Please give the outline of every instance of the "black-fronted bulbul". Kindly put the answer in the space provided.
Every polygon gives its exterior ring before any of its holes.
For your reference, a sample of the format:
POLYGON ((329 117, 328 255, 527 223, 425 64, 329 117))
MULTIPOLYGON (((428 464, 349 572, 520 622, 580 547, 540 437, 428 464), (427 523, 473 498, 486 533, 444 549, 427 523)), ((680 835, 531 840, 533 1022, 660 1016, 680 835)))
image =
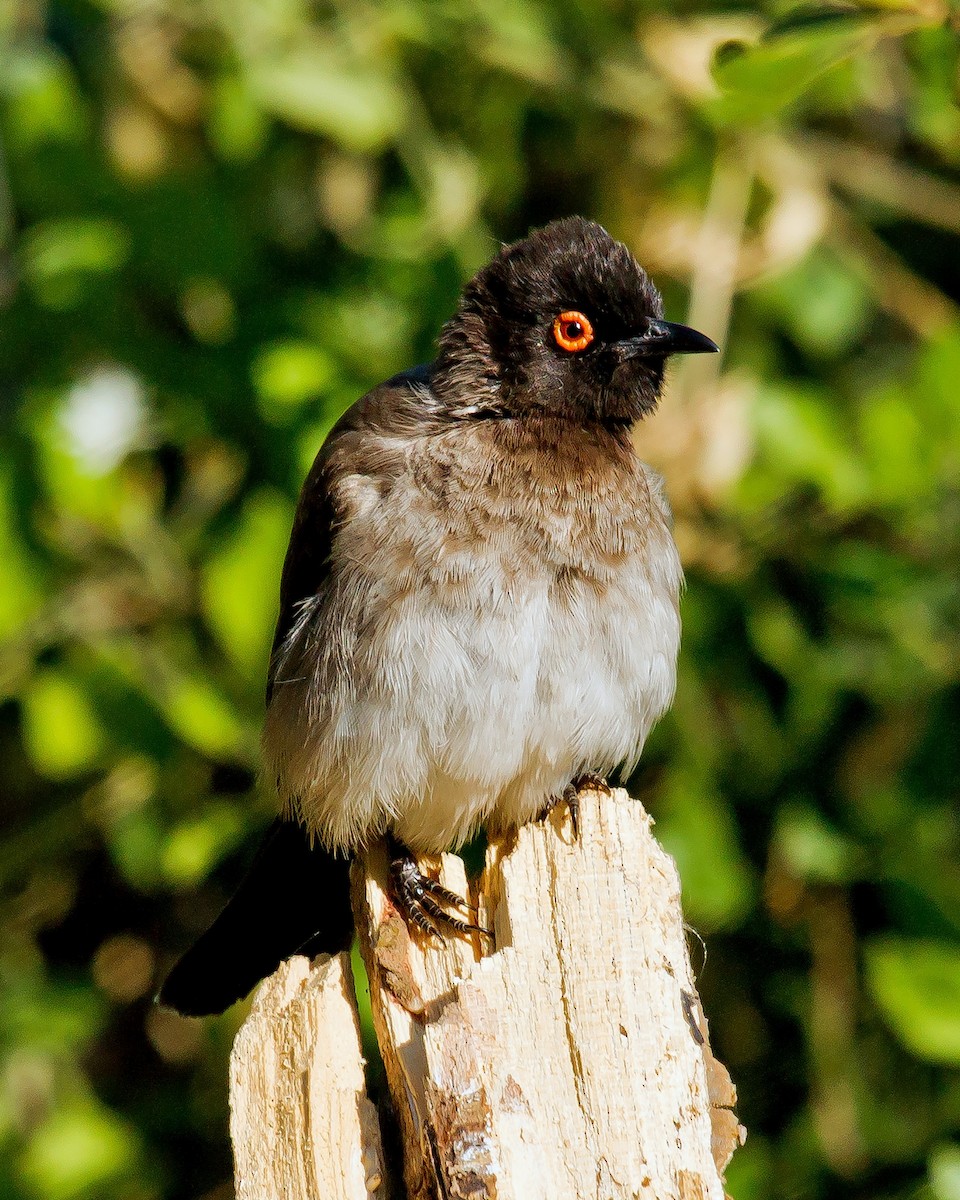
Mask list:
POLYGON ((681 569, 660 478, 635 454, 631 427, 657 406, 667 356, 717 350, 707 336, 663 319, 661 298, 628 249, 595 223, 570 217, 505 248, 466 285, 457 312, 443 329, 435 362, 397 375, 358 400, 328 436, 302 489, 282 577, 280 609, 269 675, 263 750, 266 777, 276 788, 283 808, 242 885, 213 926, 173 968, 159 999, 189 1015, 223 1010, 293 952, 338 951, 351 941, 348 858, 372 839, 386 834, 394 842, 393 896, 406 916, 427 930, 468 927, 452 897, 417 869, 415 857, 458 847, 481 826, 494 835, 532 820, 576 780, 635 766, 649 730, 671 702, 675 686, 681 569))

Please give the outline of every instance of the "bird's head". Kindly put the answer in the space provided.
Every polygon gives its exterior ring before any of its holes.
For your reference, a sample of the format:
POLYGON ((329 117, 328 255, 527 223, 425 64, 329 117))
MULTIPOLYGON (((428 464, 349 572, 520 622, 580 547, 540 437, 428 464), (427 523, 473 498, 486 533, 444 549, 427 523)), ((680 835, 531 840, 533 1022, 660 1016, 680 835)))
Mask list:
POLYGON ((717 351, 716 345, 702 333, 664 320, 660 295, 628 249, 595 223, 576 217, 558 221, 505 248, 469 282, 464 290, 458 310, 442 331, 433 387, 442 405, 454 415, 498 415, 520 417, 534 412, 617 425, 633 422, 652 410, 658 401, 666 358, 673 354, 717 351))

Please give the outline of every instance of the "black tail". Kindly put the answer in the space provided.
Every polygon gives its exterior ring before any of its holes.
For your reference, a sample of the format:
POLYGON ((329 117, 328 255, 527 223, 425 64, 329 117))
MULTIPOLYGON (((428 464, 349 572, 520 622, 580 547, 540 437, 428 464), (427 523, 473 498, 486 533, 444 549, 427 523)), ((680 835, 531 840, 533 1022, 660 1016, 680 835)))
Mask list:
POLYGON ((174 966, 158 994, 158 1002, 191 1017, 221 1012, 250 991, 252 987, 292 954, 336 953, 350 945, 352 933, 348 861, 310 843, 300 824, 278 818, 266 835, 244 880, 214 923, 174 966))

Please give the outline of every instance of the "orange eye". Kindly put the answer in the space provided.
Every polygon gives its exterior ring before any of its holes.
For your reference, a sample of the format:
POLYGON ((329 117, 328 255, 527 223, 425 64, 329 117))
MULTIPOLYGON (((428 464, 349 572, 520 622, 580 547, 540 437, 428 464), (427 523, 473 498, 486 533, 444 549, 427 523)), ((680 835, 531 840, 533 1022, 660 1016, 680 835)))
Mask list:
POLYGON ((593 328, 587 317, 579 311, 565 311, 556 317, 553 324, 553 335, 558 346, 569 352, 578 352, 587 348, 595 338, 593 328))

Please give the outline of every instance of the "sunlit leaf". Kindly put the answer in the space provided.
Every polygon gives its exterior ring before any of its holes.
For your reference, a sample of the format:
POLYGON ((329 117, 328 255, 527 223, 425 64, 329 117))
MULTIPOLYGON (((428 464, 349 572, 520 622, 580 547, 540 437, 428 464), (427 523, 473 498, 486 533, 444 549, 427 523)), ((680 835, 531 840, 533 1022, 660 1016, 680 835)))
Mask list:
POLYGON ((262 489, 249 497, 237 525, 228 538, 215 548, 203 568, 202 594, 207 616, 225 650, 252 681, 263 682, 277 614, 280 574, 292 522, 290 503, 277 492, 262 489))
POLYGON ((918 1056, 936 1062, 960 1065, 960 945, 934 941, 918 941, 890 937, 875 939, 867 946, 865 960, 868 985, 885 1018, 905 1045, 918 1056))
POLYGON ((855 448, 826 397, 807 390, 782 386, 775 389, 765 389, 759 394, 754 411, 758 440, 768 467, 787 480, 814 484, 829 503, 841 509, 863 503, 869 495, 869 479, 855 452, 855 448))
POLYGON ((0 468, 0 560, 3 564, 3 585, 0 589, 0 640, 12 634, 28 616, 37 611, 42 594, 40 567, 25 546, 16 526, 14 514, 13 479, 10 471, 0 468))
POLYGON ((829 883, 846 883, 856 876, 863 865, 860 849, 848 838, 828 823, 811 803, 787 805, 778 812, 773 843, 797 878, 829 883))
POLYGON ((955 1142, 941 1144, 935 1148, 929 1159, 928 1172, 931 1190, 936 1200, 960 1200, 960 1144, 955 1142))
POLYGON ((854 55, 870 48, 882 34, 883 26, 876 15, 852 10, 822 8, 815 10, 795 10, 790 21, 774 28, 756 45, 729 43, 719 48, 714 64, 713 76, 726 94, 716 106, 716 114, 726 120, 757 120, 771 116, 797 99, 826 72, 854 55))
POLYGON ((571 65, 549 27, 550 8, 533 0, 480 0, 472 7, 483 21, 482 32, 476 38, 476 49, 482 59, 505 71, 536 82, 556 85, 560 82, 571 65))
POLYGON ((236 847, 242 840, 246 829, 243 812, 239 805, 231 806, 221 804, 210 807, 201 817, 177 825, 169 834, 161 856, 164 876, 174 885, 180 887, 193 885, 203 879, 226 852, 236 847))
POLYGON ((221 691, 209 681, 199 677, 182 676, 170 685, 165 697, 163 707, 166 715, 172 726, 184 741, 205 753, 215 757, 241 755, 249 744, 247 732, 235 711, 221 691))
POLYGON ((269 345, 259 352, 252 366, 253 381, 265 416, 271 420, 283 420, 298 410, 304 403, 321 395, 330 386, 336 369, 329 355, 320 347, 304 341, 286 341, 269 345))
MULTIPOLYGON (((333 350, 372 384, 395 371, 406 369, 416 361, 410 357, 409 347, 413 314, 408 306, 400 304, 394 297, 351 289, 339 294, 317 296, 303 307, 302 321, 319 344, 333 350)), ((355 391, 350 397, 350 402, 357 398, 355 391)))
POLYGON ((110 824, 107 834, 108 843, 112 857, 122 875, 138 890, 147 891, 162 877, 162 858, 166 835, 166 830, 155 807, 149 806, 142 810, 123 814, 110 824))
POLYGON ((213 89, 211 110, 208 119, 210 135, 222 158, 233 161, 245 161, 250 159, 262 148, 269 129, 269 122, 262 107, 242 80, 234 76, 223 76, 213 89))
POLYGON ((891 387, 869 397, 859 415, 860 438, 873 475, 872 490, 875 501, 915 505, 927 499, 930 487, 936 485, 936 477, 928 457, 928 442, 921 418, 907 393, 901 388, 891 387))
POLYGON ((49 668, 35 673, 22 696, 24 736, 30 754, 38 769, 52 778, 66 778, 93 767, 98 761, 106 745, 105 733, 89 698, 75 679, 58 671, 49 668))
POLYGON ((20 1172, 33 1191, 50 1200, 69 1200, 91 1194, 132 1169, 139 1154, 138 1139, 130 1126, 111 1111, 89 1099, 76 1099, 63 1102, 33 1134, 20 1161, 20 1172))
POLYGON ((47 142, 54 143, 76 139, 85 130, 85 103, 79 93, 67 62, 49 46, 21 42, 18 48, 4 52, 0 74, 0 93, 7 101, 8 128, 11 140, 18 150, 26 151, 47 142))
POLYGON ((127 258, 129 240, 126 231, 114 221, 98 217, 79 217, 49 220, 28 230, 24 237, 23 250, 25 276, 42 303, 53 309, 69 309, 83 298, 88 280, 115 272, 127 258))
POLYGON ((327 135, 351 150, 366 151, 381 149, 396 135, 404 120, 405 106, 403 96, 383 69, 357 61, 347 61, 342 47, 312 40, 292 48, 284 57, 258 63, 250 76, 251 91, 265 108, 296 127, 327 135))
POLYGON ((759 295, 764 305, 774 305, 786 328, 805 351, 814 356, 833 357, 850 349, 852 343, 864 333, 871 311, 869 296, 863 282, 832 257, 821 252, 809 256, 795 268, 760 290, 759 295))
POLYGON ((105 1020, 104 1001, 94 990, 75 984, 34 979, 25 972, 8 983, 0 994, 0 1034, 11 1046, 40 1053, 47 1052, 57 1055, 84 1049, 100 1031, 105 1020))

